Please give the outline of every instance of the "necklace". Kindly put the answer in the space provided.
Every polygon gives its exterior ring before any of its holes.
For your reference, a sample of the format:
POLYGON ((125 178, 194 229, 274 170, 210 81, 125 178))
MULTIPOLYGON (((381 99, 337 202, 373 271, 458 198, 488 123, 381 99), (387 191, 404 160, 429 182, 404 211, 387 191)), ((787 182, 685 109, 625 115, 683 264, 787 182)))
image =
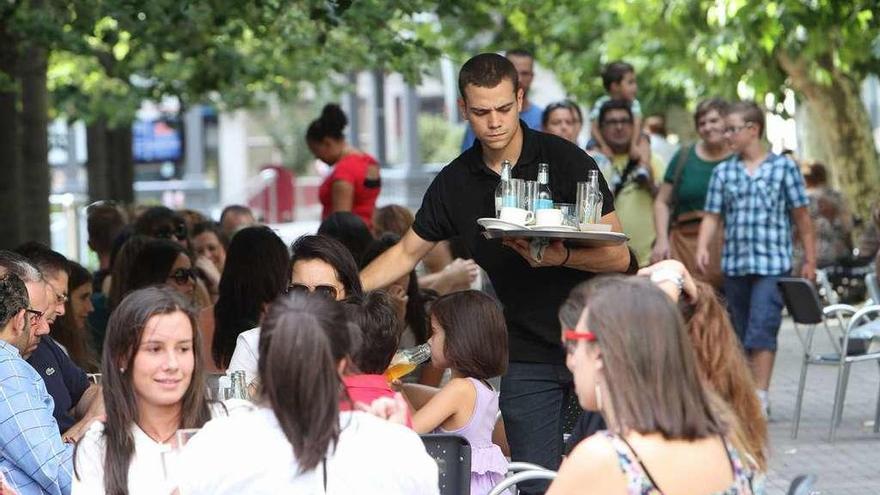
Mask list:
POLYGON ((142 427, 139 425, 137 426, 152 440, 157 443, 161 444, 165 444, 175 436, 176 430, 172 431, 172 433, 163 439, 160 437, 154 436, 152 433, 148 432, 142 427))

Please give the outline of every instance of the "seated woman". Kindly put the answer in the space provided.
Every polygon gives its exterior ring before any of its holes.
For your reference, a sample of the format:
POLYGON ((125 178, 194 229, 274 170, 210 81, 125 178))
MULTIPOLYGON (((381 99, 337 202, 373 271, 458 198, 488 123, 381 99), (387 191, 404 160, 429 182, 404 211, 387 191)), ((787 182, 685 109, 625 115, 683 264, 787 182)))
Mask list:
POLYGON ((219 281, 224 269, 228 245, 228 241, 218 223, 211 221, 196 223, 191 230, 192 234, 191 241, 192 249, 196 255, 195 264, 201 276, 205 279, 212 298, 212 302, 216 302, 216 298, 219 287, 219 281))
POLYGON ((547 494, 600 493, 604 494, 695 493, 752 494, 751 475, 728 438, 729 428, 713 410, 709 395, 701 383, 697 363, 678 309, 662 291, 644 278, 605 277, 590 282, 578 296, 584 298, 585 308, 575 328, 564 331, 567 367, 573 372, 577 394, 584 409, 601 412, 610 428, 581 442, 563 463, 547 494))
MULTIPOLYGON (((305 235, 296 240, 291 247, 292 255, 290 261, 292 268, 288 292, 305 292, 314 293, 335 300, 341 300, 347 297, 361 297, 363 293, 356 265, 350 252, 338 241, 329 237, 318 235, 305 235)), ((228 372, 241 370, 245 371, 248 385, 252 385, 257 376, 258 349, 260 326, 240 333, 236 341, 235 348, 229 363, 228 372)), ((233 239, 234 243, 245 230, 241 230, 233 239)))
POLYGON ((179 293, 166 287, 150 287, 129 293, 110 317, 103 356, 103 393, 106 409, 106 423, 96 421, 76 446, 73 493, 153 494, 170 492, 175 483, 164 473, 163 454, 176 446, 176 431, 182 428, 200 428, 213 414, 227 412, 224 406, 210 407, 206 399, 202 354, 193 350, 199 348, 200 338, 194 314, 179 293))
POLYGON ((362 412, 339 412, 339 399, 346 396, 340 373, 347 365, 351 336, 343 306, 327 297, 297 292, 280 298, 271 305, 264 319, 259 339, 259 379, 261 383, 255 410, 209 422, 187 445, 181 458, 180 469, 184 474, 179 483, 180 493, 188 495, 257 493, 398 494, 438 494, 437 464, 425 451, 422 441, 409 429, 362 412))
POLYGON ((155 239, 147 242, 136 256, 130 272, 127 277, 128 285, 126 293, 152 285, 165 284, 180 293, 191 305, 193 301, 196 284, 195 274, 191 260, 186 250, 179 243, 162 239, 155 239))
POLYGON ((51 326, 51 333, 56 342, 62 346, 74 363, 88 373, 99 372, 98 357, 92 346, 91 333, 88 326, 88 316, 94 309, 92 302, 92 275, 88 270, 78 263, 68 260, 68 297, 65 303, 65 313, 57 318, 51 326))

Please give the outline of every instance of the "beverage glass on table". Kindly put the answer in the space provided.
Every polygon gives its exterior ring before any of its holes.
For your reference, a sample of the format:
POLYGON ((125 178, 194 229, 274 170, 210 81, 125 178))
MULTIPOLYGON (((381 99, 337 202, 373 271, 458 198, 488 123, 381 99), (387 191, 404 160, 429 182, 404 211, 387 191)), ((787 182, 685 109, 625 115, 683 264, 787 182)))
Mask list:
POLYGON ((578 217, 577 212, 576 205, 571 203, 555 203, 554 207, 562 211, 563 218, 562 225, 577 228, 578 226, 578 217))

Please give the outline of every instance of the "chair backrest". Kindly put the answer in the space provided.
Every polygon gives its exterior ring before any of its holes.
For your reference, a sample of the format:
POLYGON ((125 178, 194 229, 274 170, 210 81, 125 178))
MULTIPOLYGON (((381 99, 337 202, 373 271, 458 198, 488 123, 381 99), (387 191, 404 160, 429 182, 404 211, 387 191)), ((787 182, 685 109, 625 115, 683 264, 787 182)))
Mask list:
POLYGON ((880 285, 878 285, 878 281, 876 273, 870 273, 865 276, 865 282, 868 294, 874 305, 875 304, 880 304, 880 285))
POLYGON ((789 277, 784 277, 779 279, 778 286, 781 292, 786 308, 796 323, 808 325, 821 323, 823 319, 822 304, 815 288, 809 280, 803 278, 789 277))
POLYGON ((447 434, 426 434, 420 435, 427 452, 438 464, 439 491, 440 495, 469 495, 470 491, 471 469, 471 447, 466 439, 457 435, 447 434))

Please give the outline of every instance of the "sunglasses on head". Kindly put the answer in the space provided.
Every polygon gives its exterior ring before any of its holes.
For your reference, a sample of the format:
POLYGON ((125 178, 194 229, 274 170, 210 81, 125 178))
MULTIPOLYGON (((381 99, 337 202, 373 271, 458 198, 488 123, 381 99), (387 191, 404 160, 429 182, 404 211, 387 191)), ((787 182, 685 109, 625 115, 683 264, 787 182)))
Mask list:
POLYGON ((194 281, 196 277, 196 272, 192 269, 182 268, 178 268, 168 277, 172 280, 179 285, 183 285, 190 281, 190 280, 194 281))
POLYGON ((154 237, 165 239, 169 239, 175 238, 178 240, 185 240, 188 236, 188 230, 185 224, 181 223, 174 227, 166 226, 161 227, 154 232, 154 237))
POLYGON ((579 341, 594 342, 597 340, 596 334, 591 331, 582 332, 569 328, 564 330, 563 335, 563 340, 566 351, 568 354, 572 354, 576 349, 579 341))
POLYGON ((316 285, 314 287, 299 283, 293 283, 288 286, 287 293, 292 293, 296 292, 303 293, 312 293, 327 297, 335 300, 339 294, 335 286, 329 285, 316 285))

